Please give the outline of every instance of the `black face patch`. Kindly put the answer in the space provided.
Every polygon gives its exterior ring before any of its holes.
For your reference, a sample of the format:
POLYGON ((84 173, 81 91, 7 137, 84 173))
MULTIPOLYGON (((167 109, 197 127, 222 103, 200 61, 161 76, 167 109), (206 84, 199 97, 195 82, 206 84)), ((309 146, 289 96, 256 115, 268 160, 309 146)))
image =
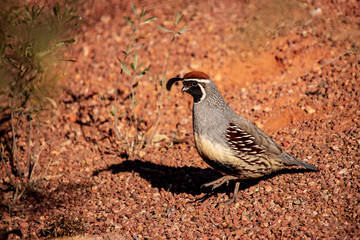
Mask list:
POLYGON ((202 84, 196 81, 183 81, 184 88, 183 86, 184 91, 188 93, 193 96, 194 100, 194 103, 196 103, 200 101, 203 96, 203 93, 200 86, 198 85, 202 84))

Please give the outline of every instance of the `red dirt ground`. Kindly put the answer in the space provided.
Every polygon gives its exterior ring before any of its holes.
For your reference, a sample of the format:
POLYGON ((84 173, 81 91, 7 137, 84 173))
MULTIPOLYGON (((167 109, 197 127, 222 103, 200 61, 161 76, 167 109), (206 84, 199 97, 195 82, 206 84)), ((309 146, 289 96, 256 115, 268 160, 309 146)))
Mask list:
MULTIPOLYGON (((320 172, 311 172, 294 169, 261 179, 242 182, 238 202, 230 205, 217 204, 231 197, 234 184, 223 187, 207 198, 208 190, 199 188, 202 184, 221 176, 205 164, 197 154, 192 137, 191 96, 181 93, 179 86, 174 86, 165 99, 165 115, 160 122, 155 145, 134 154, 127 154, 125 144, 116 138, 112 129, 114 118, 108 112, 114 103, 114 92, 118 91, 117 105, 121 114, 129 109, 130 80, 123 74, 117 90, 115 84, 120 75, 120 65, 117 59, 128 44, 131 30, 122 17, 132 15, 129 1, 108 1, 78 2, 78 13, 85 21, 76 37, 76 43, 65 53, 65 58, 77 59, 75 63, 67 63, 64 69, 66 76, 62 82, 63 89, 58 98, 58 108, 49 114, 40 134, 40 142, 47 144, 41 155, 35 176, 39 176, 36 186, 17 202, 11 200, 11 192, 7 191, 8 179, 1 164, 0 201, 0 229, 20 229, 27 239, 47 238, 56 231, 51 227, 57 225, 59 234, 67 223, 76 239, 360 239, 360 153, 360 57, 360 7, 358 1, 287 1, 269 0, 264 3, 243 1, 147 1, 135 2, 139 9, 143 6, 149 9, 149 16, 158 16, 156 22, 142 27, 140 31, 147 33, 143 50, 139 52, 139 61, 152 66, 148 76, 161 75, 164 71, 171 36, 155 28, 156 23, 170 28, 177 9, 185 16, 181 25, 189 24, 188 31, 175 40, 166 79, 193 70, 200 70, 212 77, 225 99, 234 110, 255 123, 292 154, 318 167, 320 172), (202 197, 206 198, 203 202, 194 200, 202 197)), ((141 119, 140 132, 149 136, 156 118, 156 102, 158 98, 153 84, 144 76, 136 90, 138 103, 134 113, 141 119)), ((135 134, 135 130, 128 127, 126 117, 120 116, 118 124, 121 136, 135 134)))

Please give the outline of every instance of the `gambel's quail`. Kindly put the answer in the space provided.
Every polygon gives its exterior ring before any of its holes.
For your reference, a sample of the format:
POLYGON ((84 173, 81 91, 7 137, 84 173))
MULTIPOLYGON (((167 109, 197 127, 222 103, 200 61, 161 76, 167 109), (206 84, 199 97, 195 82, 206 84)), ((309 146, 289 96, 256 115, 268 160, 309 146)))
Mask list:
MULTIPOLYGON (((193 128, 195 143, 198 153, 208 165, 224 174, 223 177, 202 186, 216 188, 231 180, 236 180, 257 178, 282 169, 287 166, 296 165, 312 170, 317 170, 317 167, 299 160, 286 152, 267 135, 251 122, 233 111, 224 100, 213 81, 204 73, 197 71, 191 71, 182 78, 177 77, 169 79, 166 86, 169 91, 174 83, 181 80, 183 84, 182 91, 193 96, 193 128)), ((239 187, 239 182, 237 180, 232 200, 236 200, 239 187)))

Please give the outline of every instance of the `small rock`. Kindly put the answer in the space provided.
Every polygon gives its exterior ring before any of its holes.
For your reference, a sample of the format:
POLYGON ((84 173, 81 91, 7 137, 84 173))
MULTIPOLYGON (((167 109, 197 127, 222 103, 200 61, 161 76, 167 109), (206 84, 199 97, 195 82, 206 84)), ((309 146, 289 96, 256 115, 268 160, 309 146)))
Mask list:
POLYGON ((339 146, 335 145, 334 145, 330 147, 333 151, 340 151, 340 150, 339 146))
POLYGON ((27 222, 22 222, 18 225, 20 225, 20 229, 27 229, 29 227, 29 223, 27 222))
POLYGON ((271 107, 266 107, 264 110, 264 112, 270 112, 271 111, 271 107))
POLYGON ((142 150, 142 151, 139 152, 139 155, 140 157, 144 157, 146 154, 146 152, 142 150))
POLYGON ((201 64, 199 63, 191 63, 190 66, 191 69, 199 69, 201 66, 201 64))
POLYGON ((306 112, 310 114, 312 114, 316 112, 315 109, 311 108, 313 107, 307 106, 306 105, 305 110, 306 112))
POLYGON ((179 121, 180 125, 187 125, 190 121, 190 119, 188 118, 183 118, 179 121))
POLYGON ((214 80, 219 81, 221 81, 223 78, 223 76, 219 73, 214 76, 214 80))
POLYGON ((341 175, 349 173, 347 172, 349 171, 345 168, 341 170, 337 173, 341 175))
POLYGON ((111 18, 111 16, 107 15, 102 15, 100 20, 104 23, 106 24, 110 22, 111 18))
POLYGON ((270 192, 272 189, 273 188, 269 185, 265 187, 265 191, 268 192, 270 192))
POLYGON ((165 140, 166 138, 167 140, 167 135, 161 134, 155 134, 152 140, 154 143, 160 142, 165 140))
POLYGON ((322 13, 322 9, 321 8, 317 8, 311 11, 310 12, 310 13, 313 17, 321 14, 322 13))
POLYGON ((253 110, 257 111, 261 110, 261 105, 257 105, 253 107, 253 110))

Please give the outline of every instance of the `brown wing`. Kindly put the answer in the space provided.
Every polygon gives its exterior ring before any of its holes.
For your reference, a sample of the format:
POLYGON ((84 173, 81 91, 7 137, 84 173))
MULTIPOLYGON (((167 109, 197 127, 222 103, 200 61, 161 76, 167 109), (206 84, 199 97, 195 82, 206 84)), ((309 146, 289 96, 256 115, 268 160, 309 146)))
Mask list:
POLYGON ((254 137, 238 127, 234 124, 230 123, 228 129, 227 127, 226 136, 229 144, 235 152, 242 156, 245 154, 246 155, 259 155, 265 152, 266 150, 262 148, 262 147, 255 143, 255 139, 254 137))

